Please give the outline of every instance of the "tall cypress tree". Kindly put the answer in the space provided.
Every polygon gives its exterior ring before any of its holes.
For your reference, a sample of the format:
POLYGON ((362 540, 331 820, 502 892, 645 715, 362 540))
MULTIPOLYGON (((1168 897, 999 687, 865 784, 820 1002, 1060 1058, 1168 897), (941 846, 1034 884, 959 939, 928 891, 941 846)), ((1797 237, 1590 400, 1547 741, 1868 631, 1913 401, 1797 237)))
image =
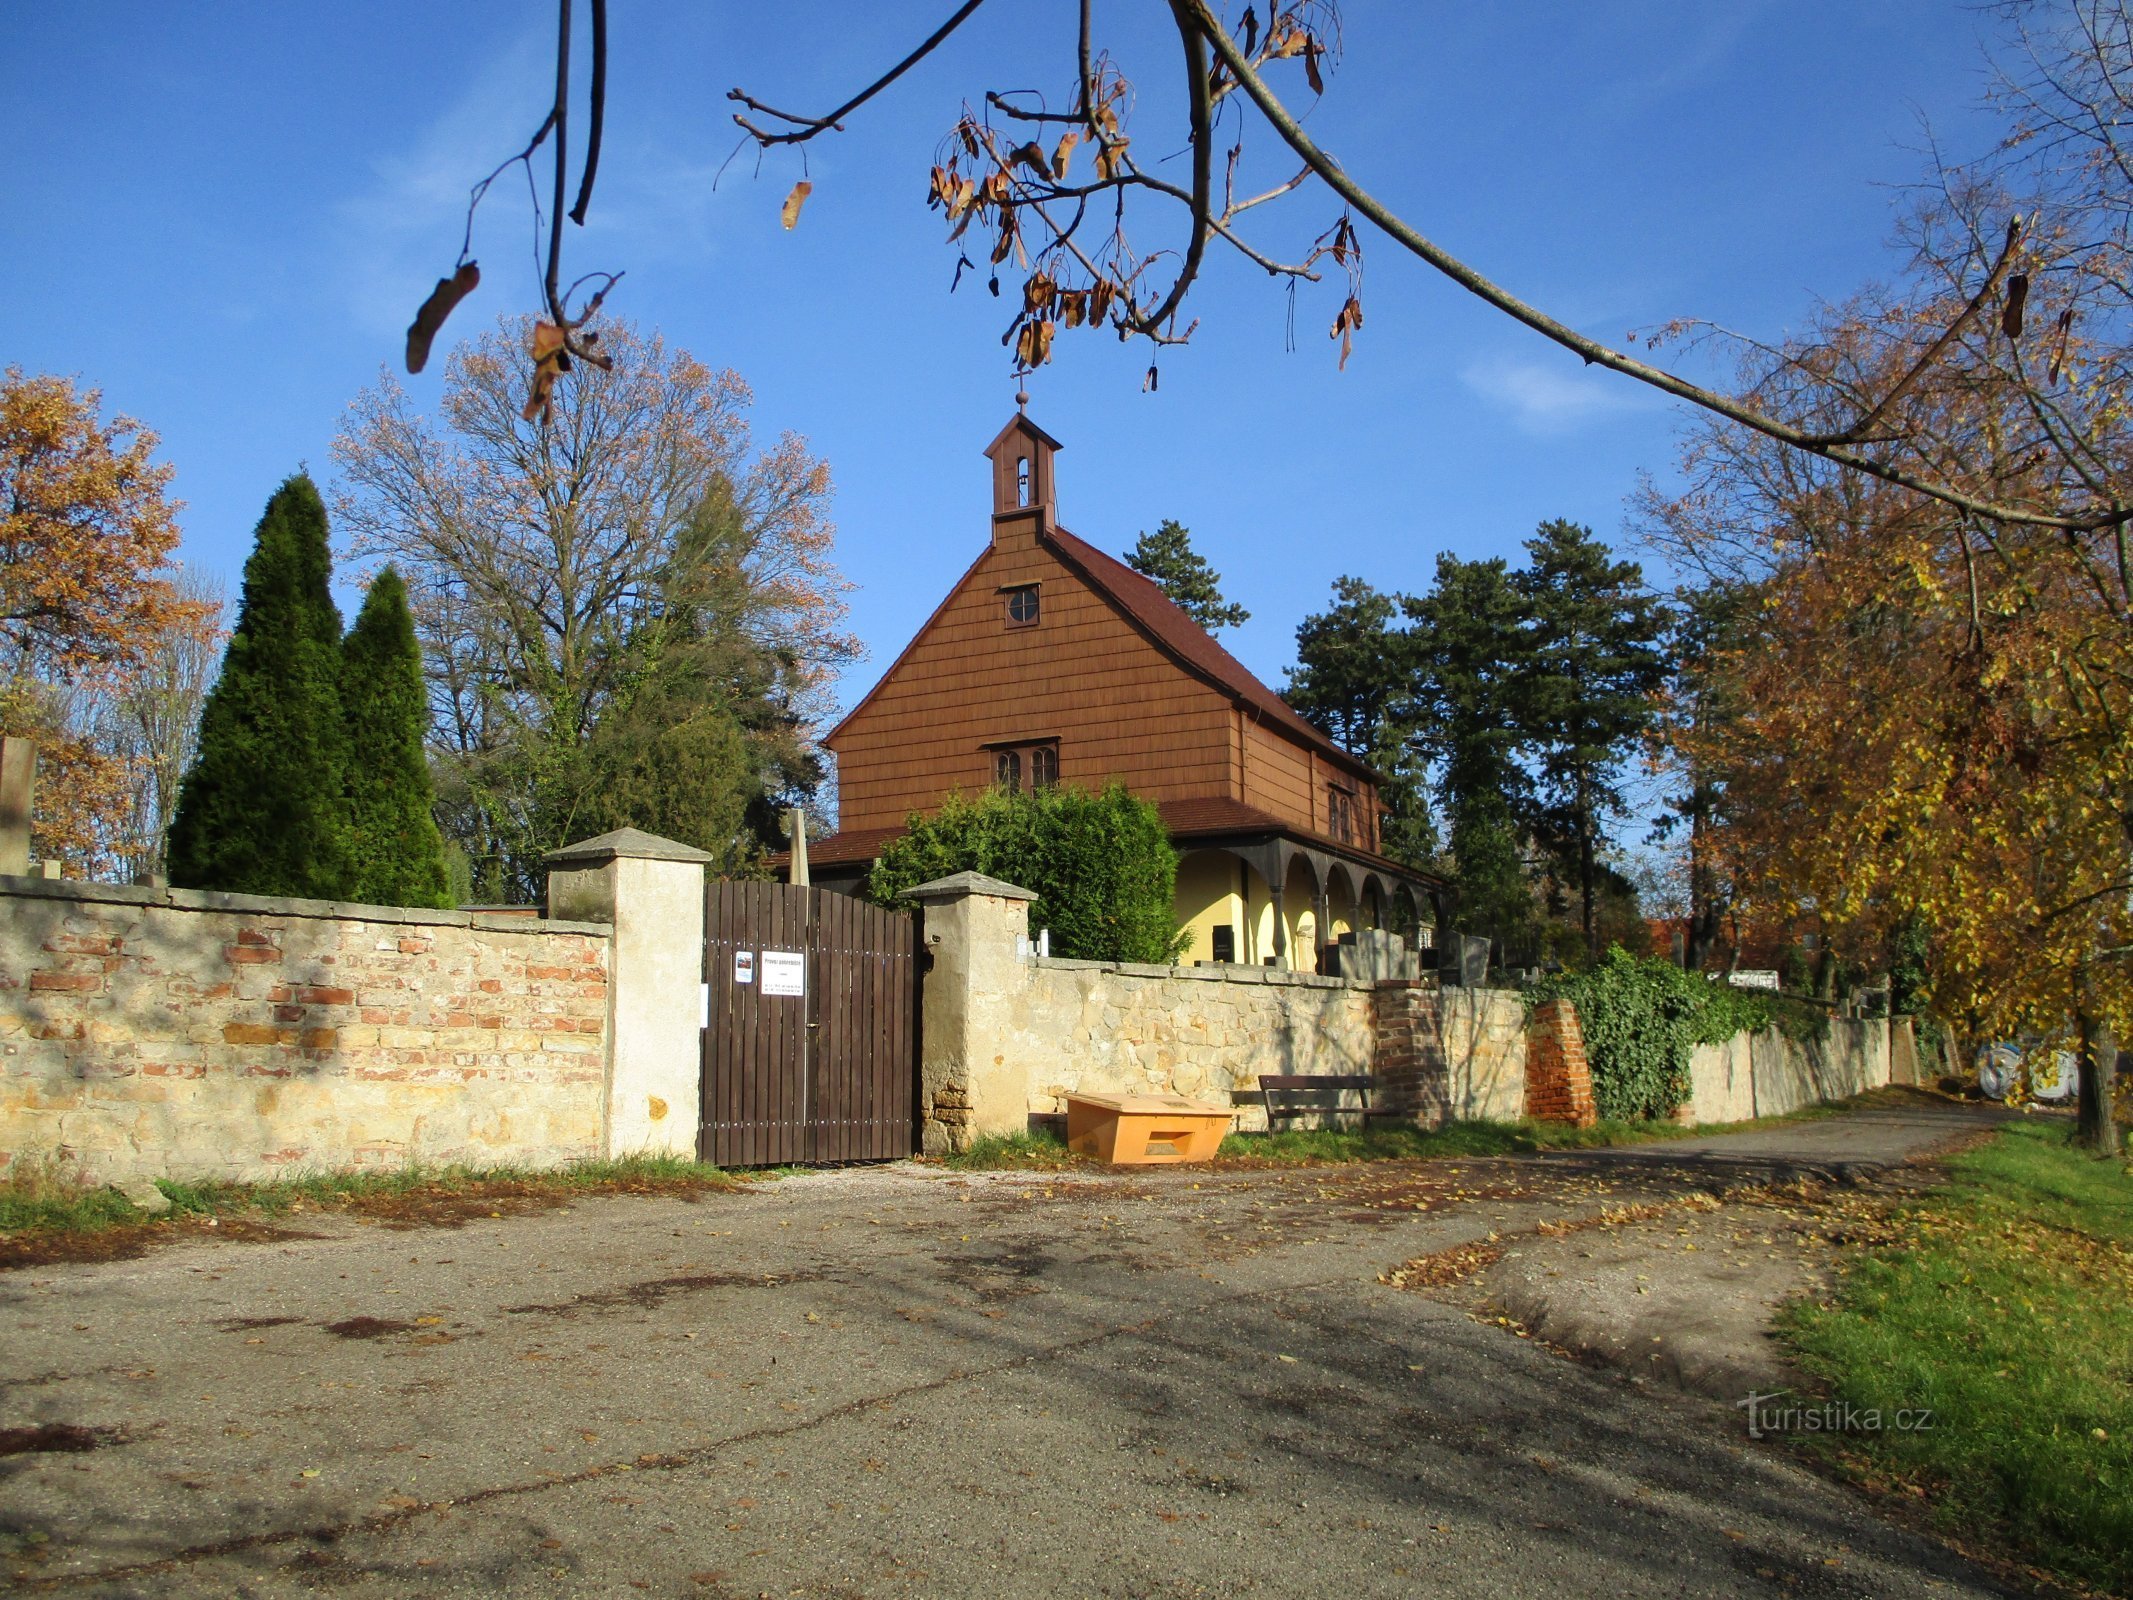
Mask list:
POLYGON ((197 753, 181 787, 168 850, 170 879, 178 886, 310 898, 343 898, 347 873, 346 736, 339 692, 341 618, 329 592, 331 566, 326 509, 312 480, 300 472, 284 482, 267 504, 244 575, 238 618, 216 683, 203 709, 197 753))
POLYGON ((389 565, 375 577, 342 648, 342 697, 349 747, 347 788, 350 828, 350 868, 345 898, 369 904, 447 908, 451 905, 443 839, 435 819, 432 788, 423 739, 429 718, 419 648, 402 578, 389 565))

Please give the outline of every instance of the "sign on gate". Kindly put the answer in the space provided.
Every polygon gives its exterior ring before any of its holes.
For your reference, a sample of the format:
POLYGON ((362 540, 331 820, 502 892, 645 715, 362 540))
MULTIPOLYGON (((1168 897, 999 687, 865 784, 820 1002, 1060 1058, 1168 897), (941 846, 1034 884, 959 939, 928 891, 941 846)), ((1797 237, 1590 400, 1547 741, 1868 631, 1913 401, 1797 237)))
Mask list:
POLYGON ((802 996, 805 992, 805 953, 798 951, 764 950, 761 957, 762 991, 765 995, 802 996))

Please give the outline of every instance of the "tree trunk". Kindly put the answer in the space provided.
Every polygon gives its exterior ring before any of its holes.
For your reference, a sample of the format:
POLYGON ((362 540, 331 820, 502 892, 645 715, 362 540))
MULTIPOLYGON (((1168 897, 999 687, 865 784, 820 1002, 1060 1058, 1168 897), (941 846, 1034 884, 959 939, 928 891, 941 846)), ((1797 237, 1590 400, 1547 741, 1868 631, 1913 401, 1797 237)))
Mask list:
POLYGON ((1690 813, 1689 857, 1689 914, 1683 966, 1690 971, 1702 970, 1718 943, 1724 919, 1724 908, 1720 903, 1716 873, 1710 864, 1708 808, 1700 793, 1692 801, 1690 813))
POLYGON ((2114 1155, 2120 1152, 2121 1140, 2115 1117, 2115 1097, 2118 1050, 2110 1024, 2089 1014, 2085 1005, 2076 1018, 2080 1035, 2077 1141, 2100 1155, 2114 1155))
POLYGON ((1820 942, 1814 981, 1814 991, 1817 997, 1825 1001, 1834 1001, 1839 973, 1839 963, 1833 946, 1825 936, 1820 942))

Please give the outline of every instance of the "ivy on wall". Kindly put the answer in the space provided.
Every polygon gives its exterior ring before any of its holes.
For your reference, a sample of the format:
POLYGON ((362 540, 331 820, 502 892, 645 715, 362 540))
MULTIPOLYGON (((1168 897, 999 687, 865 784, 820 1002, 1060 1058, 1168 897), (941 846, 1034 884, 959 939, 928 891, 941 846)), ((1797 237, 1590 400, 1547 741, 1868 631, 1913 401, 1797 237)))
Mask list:
POLYGON ((1598 965, 1583 973, 1544 979, 1525 992, 1528 1007, 1559 997, 1570 999, 1578 1012, 1599 1116, 1611 1120, 1645 1120, 1670 1117, 1690 1097, 1690 1059, 1696 1045, 1721 1043, 1742 1031, 1759 1031, 1772 1023, 1771 1007, 1761 996, 1683 969, 1660 957, 1635 958, 1617 944, 1598 965))

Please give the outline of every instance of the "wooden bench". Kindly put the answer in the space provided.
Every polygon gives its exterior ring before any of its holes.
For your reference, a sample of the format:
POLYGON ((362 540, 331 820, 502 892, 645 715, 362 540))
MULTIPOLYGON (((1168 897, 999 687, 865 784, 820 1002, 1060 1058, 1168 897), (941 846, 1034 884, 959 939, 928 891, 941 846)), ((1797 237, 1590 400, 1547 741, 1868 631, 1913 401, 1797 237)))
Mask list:
POLYGON ((1269 1132, 1279 1131, 1278 1120, 1309 1112, 1359 1116, 1365 1129, 1371 1118, 1393 1115, 1372 1108, 1371 1099, 1379 1081, 1372 1075, 1260 1075, 1257 1080, 1266 1111, 1269 1132), (1359 1103, 1351 1105, 1341 1103, 1344 1095, 1354 1094, 1359 1103))

